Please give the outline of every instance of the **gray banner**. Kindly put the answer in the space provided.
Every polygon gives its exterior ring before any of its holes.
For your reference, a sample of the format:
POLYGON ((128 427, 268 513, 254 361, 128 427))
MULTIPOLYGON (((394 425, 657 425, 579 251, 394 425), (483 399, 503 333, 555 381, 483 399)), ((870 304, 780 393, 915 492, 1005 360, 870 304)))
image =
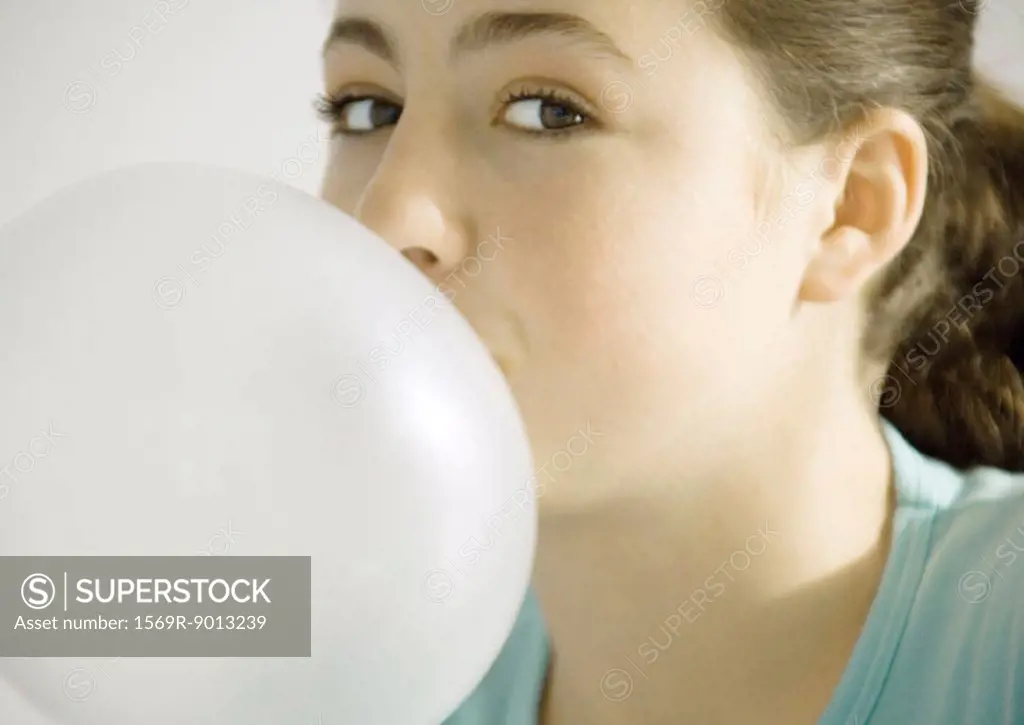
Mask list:
POLYGON ((0 657, 311 657, 311 557, 136 557, 0 557, 0 657))

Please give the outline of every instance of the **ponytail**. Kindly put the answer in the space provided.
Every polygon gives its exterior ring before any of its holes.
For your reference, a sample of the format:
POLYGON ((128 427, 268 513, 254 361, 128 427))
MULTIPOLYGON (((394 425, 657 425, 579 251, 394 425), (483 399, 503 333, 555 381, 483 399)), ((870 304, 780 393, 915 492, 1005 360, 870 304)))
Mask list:
POLYGON ((922 222, 914 239, 891 269, 871 316, 880 322, 867 337, 895 339, 902 340, 891 358, 884 392, 879 397, 881 412, 922 452, 962 468, 983 465, 1024 472, 1024 111, 988 84, 978 79, 967 101, 949 117, 926 128, 934 140, 928 197, 922 222), (882 323, 888 315, 900 313, 900 324, 882 323), (907 317, 908 306, 918 311, 907 317))

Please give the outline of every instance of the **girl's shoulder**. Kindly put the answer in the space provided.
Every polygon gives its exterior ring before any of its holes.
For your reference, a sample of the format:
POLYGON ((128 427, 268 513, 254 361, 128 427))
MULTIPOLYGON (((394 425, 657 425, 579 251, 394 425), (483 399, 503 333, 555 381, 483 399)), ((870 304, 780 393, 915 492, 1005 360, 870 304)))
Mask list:
MULTIPOLYGON (((956 626, 977 636, 979 630, 997 631, 1005 638, 1012 632, 1024 635, 1024 473, 985 467, 958 469, 938 459, 919 453, 891 426, 886 430, 893 456, 899 503, 896 526, 901 548, 908 551, 908 561, 920 556, 921 564, 914 611, 949 627, 956 626)), ((1024 654, 1024 642, 1004 643, 1024 654)))
POLYGON ((898 502, 892 548, 880 589, 839 691, 823 722, 827 725, 884 725, 923 722, 939 725, 1015 722, 1013 713, 1024 712, 1024 474, 983 467, 961 470, 917 451, 888 423, 886 433, 892 454, 898 502))

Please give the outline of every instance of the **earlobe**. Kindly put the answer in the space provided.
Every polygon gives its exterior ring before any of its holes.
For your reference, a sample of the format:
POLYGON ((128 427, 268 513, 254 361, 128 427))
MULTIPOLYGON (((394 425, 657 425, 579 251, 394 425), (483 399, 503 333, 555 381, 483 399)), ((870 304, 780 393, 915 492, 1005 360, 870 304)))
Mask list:
POLYGON ((834 301, 855 293, 882 268, 900 253, 913 236, 922 215, 926 191, 928 164, 927 140, 919 124, 906 113, 889 109, 877 113, 866 119, 836 202, 834 222, 822 235, 807 266, 800 292, 800 299, 809 302, 834 301))

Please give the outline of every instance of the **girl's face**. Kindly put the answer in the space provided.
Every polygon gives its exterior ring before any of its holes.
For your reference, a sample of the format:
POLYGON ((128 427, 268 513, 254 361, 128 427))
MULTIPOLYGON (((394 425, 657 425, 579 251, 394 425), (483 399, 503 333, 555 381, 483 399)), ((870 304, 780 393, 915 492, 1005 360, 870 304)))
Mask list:
POLYGON ((721 1, 687 4, 680 0, 341 0, 325 54, 325 80, 338 132, 322 195, 397 247, 446 290, 504 368, 528 428, 545 495, 557 502, 575 480, 587 481, 572 497, 600 492, 600 481, 627 476, 661 476, 699 468, 729 451, 699 443, 737 435, 736 421, 760 418, 791 395, 801 345, 790 319, 801 281, 806 246, 773 243, 784 226, 787 240, 810 235, 813 213, 773 213, 763 190, 771 186, 764 161, 776 146, 765 123, 765 107, 735 54, 707 25, 721 1))

